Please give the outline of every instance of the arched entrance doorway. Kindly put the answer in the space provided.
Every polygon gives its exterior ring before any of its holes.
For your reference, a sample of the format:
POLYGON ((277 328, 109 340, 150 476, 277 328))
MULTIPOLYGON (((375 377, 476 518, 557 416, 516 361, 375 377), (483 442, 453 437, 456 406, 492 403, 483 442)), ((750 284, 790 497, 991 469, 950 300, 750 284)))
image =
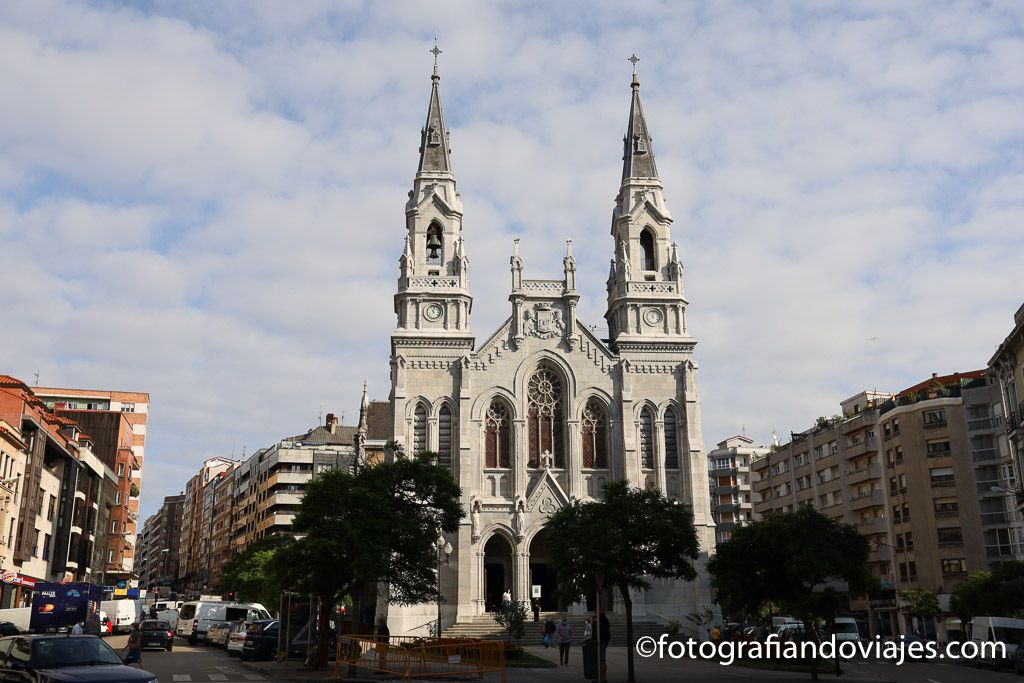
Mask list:
POLYGON ((500 533, 494 533, 484 546, 484 585, 483 590, 485 602, 485 610, 489 612, 495 611, 501 603, 502 594, 513 587, 513 554, 511 542, 500 533))
POLYGON ((548 533, 542 529, 533 538, 530 543, 529 556, 531 596, 535 586, 540 586, 541 595, 540 599, 542 611, 562 611, 565 607, 557 597, 558 580, 556 568, 551 562, 547 539, 548 533))

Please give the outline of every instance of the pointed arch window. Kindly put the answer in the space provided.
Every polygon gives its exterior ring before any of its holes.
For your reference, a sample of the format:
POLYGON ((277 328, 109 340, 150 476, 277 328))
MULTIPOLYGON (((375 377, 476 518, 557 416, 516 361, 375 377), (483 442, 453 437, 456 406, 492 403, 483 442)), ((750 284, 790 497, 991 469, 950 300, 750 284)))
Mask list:
POLYGON ((587 403, 581 416, 582 456, 582 465, 585 468, 604 469, 608 468, 608 455, 607 451, 608 435, 608 425, 607 414, 602 404, 597 399, 590 399, 587 403))
POLYGON ((485 418, 485 466, 489 468, 510 468, 510 413, 506 405, 499 400, 494 400, 488 408, 485 418))
POLYGON ((426 234, 426 264, 439 264, 442 262, 443 242, 443 231, 440 225, 435 222, 428 227, 426 234))
POLYGON ((665 465, 666 469, 679 469, 680 465, 678 430, 678 422, 676 412, 674 408, 670 407, 666 411, 664 421, 665 445, 665 465))
POLYGON ((453 420, 451 408, 446 404, 441 407, 439 412, 438 427, 438 465, 451 469, 454 456, 453 429, 453 420))
POLYGON ((655 241, 653 233, 649 228, 645 228, 641 233, 640 238, 641 255, 643 260, 642 269, 647 271, 656 270, 655 251, 655 241))
POLYGON ((554 369, 542 364, 530 378, 527 388, 529 441, 528 456, 528 467, 540 467, 544 465, 542 457, 549 453, 552 458, 552 465, 556 468, 564 468, 563 409, 563 384, 560 376, 554 369))
POLYGON ((653 425, 654 421, 652 412, 649 408, 645 408, 641 411, 640 420, 640 448, 641 464, 644 469, 654 469, 654 444, 653 425))
POLYGON ((421 403, 417 405, 414 412, 413 427, 413 455, 418 454, 427 450, 427 408, 421 403))

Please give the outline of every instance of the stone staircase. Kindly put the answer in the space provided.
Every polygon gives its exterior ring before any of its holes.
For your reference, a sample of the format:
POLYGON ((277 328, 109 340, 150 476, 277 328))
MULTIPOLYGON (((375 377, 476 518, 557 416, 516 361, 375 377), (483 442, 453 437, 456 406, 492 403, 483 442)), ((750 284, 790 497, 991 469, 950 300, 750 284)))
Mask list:
MULTIPOLYGON (((493 640, 503 640, 506 632, 494 619, 491 614, 476 616, 464 621, 459 622, 445 629, 443 635, 447 637, 457 637, 493 640)), ((539 644, 542 640, 544 623, 549 617, 559 624, 564 613, 542 611, 539 622, 533 622, 531 613, 525 625, 523 638, 513 642, 521 644, 539 644)), ((625 615, 611 614, 608 616, 612 637, 611 646, 627 646, 625 615)), ((633 635, 635 639, 644 636, 659 637, 667 628, 660 623, 633 619, 633 635)), ((587 616, 564 614, 572 627, 574 645, 582 641, 587 616)))

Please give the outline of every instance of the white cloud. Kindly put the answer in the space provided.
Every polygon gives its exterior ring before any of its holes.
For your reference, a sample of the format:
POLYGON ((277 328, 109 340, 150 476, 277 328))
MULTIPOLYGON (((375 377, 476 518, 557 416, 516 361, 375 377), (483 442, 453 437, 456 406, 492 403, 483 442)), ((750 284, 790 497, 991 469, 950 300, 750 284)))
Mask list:
POLYGON ((777 5, 654 3, 288 3, 156 3, 151 10, 53 1, 0 6, 0 39, 6 50, 0 93, 0 233, 5 255, 5 314, 15 331, 4 336, 4 371, 25 377, 41 368, 43 383, 141 389, 154 397, 143 501, 147 510, 178 489, 203 457, 248 451, 309 427, 322 407, 353 419, 363 376, 378 399, 388 394, 388 340, 404 215, 428 93, 432 33, 442 39, 442 93, 463 201, 477 336, 482 341, 507 315, 511 238, 520 236, 529 277, 559 276, 565 238, 575 239, 584 320, 603 327, 604 285, 612 244, 608 233, 629 99, 629 53, 638 52, 643 97, 686 271, 690 329, 698 338, 707 444, 745 428, 761 442, 836 411, 840 400, 862 388, 901 389, 930 374, 979 368, 1005 333, 1020 302, 1024 160, 1023 9, 1013 4, 958 3, 777 5))

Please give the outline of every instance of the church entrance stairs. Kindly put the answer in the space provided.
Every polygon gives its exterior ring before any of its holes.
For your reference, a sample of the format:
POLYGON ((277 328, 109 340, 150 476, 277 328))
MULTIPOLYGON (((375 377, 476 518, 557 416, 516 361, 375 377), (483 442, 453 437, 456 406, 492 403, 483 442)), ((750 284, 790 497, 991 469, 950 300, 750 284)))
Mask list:
MULTIPOLYGON (((524 635, 522 639, 512 641, 518 644, 536 645, 542 641, 544 622, 550 618, 557 624, 561 622, 562 617, 566 616, 572 628, 574 645, 583 640, 586 616, 556 612, 541 612, 540 622, 533 622, 531 612, 524 626, 524 635)), ((488 614, 474 617, 457 623, 444 630, 443 637, 458 637, 494 640, 503 640, 506 632, 494 619, 492 615, 488 614)), ((608 615, 610 628, 612 633, 611 646, 627 646, 625 616, 613 613, 608 615)), ((658 637, 666 631, 666 627, 659 623, 634 619, 634 639, 646 636, 658 637)))

